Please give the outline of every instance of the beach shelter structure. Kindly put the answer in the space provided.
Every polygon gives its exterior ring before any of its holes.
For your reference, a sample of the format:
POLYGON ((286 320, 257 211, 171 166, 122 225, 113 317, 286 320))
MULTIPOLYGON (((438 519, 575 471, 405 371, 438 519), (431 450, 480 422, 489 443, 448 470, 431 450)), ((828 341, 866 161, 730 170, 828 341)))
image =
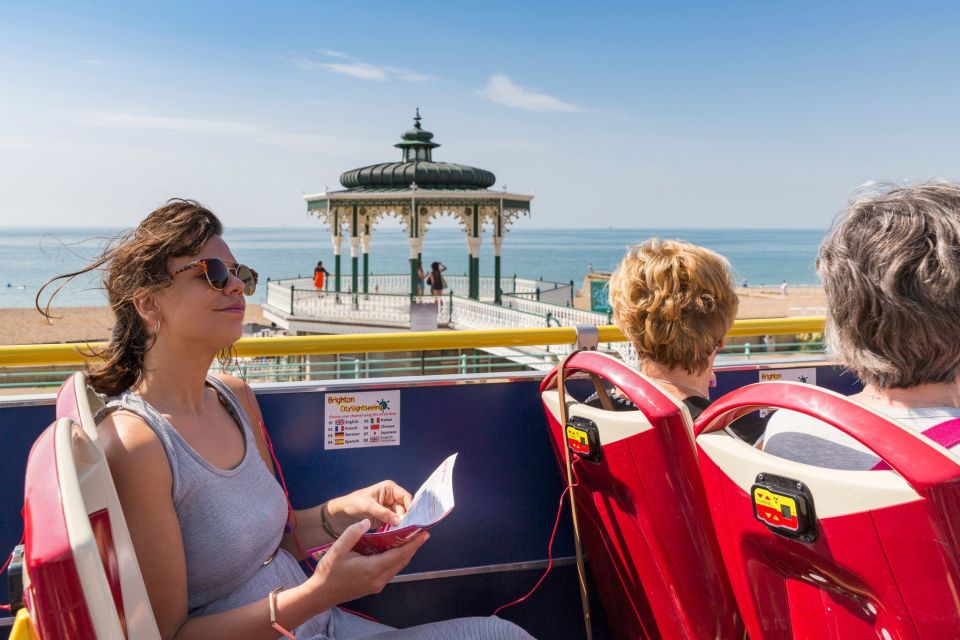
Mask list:
POLYGON ((335 256, 334 282, 336 291, 341 292, 341 256, 344 238, 349 238, 352 267, 352 291, 368 293, 369 256, 372 231, 381 217, 392 216, 400 220, 409 242, 410 286, 411 295, 417 295, 417 264, 422 258, 423 238, 432 221, 443 214, 457 218, 466 235, 469 270, 469 298, 480 299, 479 258, 483 227, 491 229, 494 252, 495 300, 500 303, 501 247, 505 231, 518 216, 530 213, 531 195, 489 190, 497 180, 492 172, 465 165, 433 161, 432 151, 441 145, 433 141, 433 134, 423 129, 418 108, 414 121, 414 127, 403 134, 401 142, 394 145, 402 151, 402 161, 376 164, 347 171, 339 179, 344 189, 305 196, 308 212, 324 221, 329 228, 335 256), (359 265, 362 248, 362 279, 359 265))

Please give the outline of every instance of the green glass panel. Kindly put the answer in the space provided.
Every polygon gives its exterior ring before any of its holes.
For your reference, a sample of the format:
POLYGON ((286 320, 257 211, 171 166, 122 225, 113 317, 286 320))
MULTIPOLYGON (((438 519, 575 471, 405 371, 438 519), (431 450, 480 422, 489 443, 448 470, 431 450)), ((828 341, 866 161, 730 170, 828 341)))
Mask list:
POLYGON ((608 313, 611 311, 608 300, 608 281, 602 280, 590 280, 590 289, 591 311, 604 313, 608 313))

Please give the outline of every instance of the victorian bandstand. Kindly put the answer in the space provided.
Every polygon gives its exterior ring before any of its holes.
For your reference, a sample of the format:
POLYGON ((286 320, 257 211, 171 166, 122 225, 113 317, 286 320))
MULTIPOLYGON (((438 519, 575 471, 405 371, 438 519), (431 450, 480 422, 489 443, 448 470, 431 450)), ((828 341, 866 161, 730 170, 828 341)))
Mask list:
POLYGON ((434 161, 433 150, 440 146, 422 126, 418 110, 413 126, 395 146, 401 150, 401 161, 377 164, 346 171, 340 178, 343 189, 305 196, 308 214, 324 222, 334 249, 333 273, 323 291, 316 291, 310 278, 298 277, 269 281, 263 313, 275 326, 291 335, 380 332, 394 330, 526 328, 583 324, 606 324, 608 316, 574 308, 574 283, 502 275, 501 251, 507 231, 519 217, 530 213, 531 195, 491 189, 496 179, 492 172, 462 164, 434 161), (458 221, 465 238, 467 265, 464 275, 444 273, 448 285, 441 296, 423 296, 418 293, 418 269, 424 248, 424 238, 433 220, 448 215, 458 221), (377 247, 372 237, 378 223, 389 216, 398 219, 407 240, 409 265, 406 273, 370 273, 369 255, 377 247), (493 275, 480 275, 480 248, 484 240, 493 243, 493 275), (343 264, 342 253, 349 246, 350 266, 343 264))
POLYGON ((465 165, 434 161, 432 155, 439 144, 433 141, 433 134, 423 129, 418 109, 413 128, 403 134, 401 142, 394 145, 402 151, 401 161, 376 164, 351 170, 341 174, 340 182, 346 189, 305 196, 309 213, 321 219, 329 229, 335 255, 333 281, 336 293, 343 290, 341 257, 345 237, 349 243, 351 259, 351 292, 370 293, 369 258, 372 233, 381 218, 391 216, 398 218, 408 239, 409 249, 410 295, 417 295, 417 265, 422 259, 424 237, 432 221, 441 216, 451 216, 458 220, 465 234, 468 263, 467 298, 480 299, 480 250, 484 228, 489 230, 494 252, 494 301, 500 304, 502 291, 500 255, 505 232, 517 217, 529 213, 532 195, 489 190, 497 180, 492 172, 465 165))

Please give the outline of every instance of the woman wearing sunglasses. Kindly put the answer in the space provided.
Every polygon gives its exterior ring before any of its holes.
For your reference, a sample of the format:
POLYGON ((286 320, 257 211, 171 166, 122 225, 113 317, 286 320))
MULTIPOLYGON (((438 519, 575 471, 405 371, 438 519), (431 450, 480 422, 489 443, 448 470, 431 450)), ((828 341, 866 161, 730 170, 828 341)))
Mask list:
POLYGON ((98 419, 99 441, 107 457, 162 638, 277 638, 360 638, 376 634, 378 639, 433 638, 530 638, 524 631, 498 618, 466 618, 397 631, 344 612, 335 605, 381 590, 430 537, 426 532, 402 546, 368 558, 350 550, 372 523, 398 522, 412 496, 390 480, 291 514, 270 458, 255 397, 242 379, 207 374, 215 356, 226 354, 241 334, 246 300, 257 288, 257 272, 238 262, 223 239, 220 220, 194 201, 172 200, 156 210, 86 269, 51 281, 101 268, 116 323, 101 363, 90 366, 89 382, 110 400, 98 419), (310 577, 298 565, 303 550, 336 540, 310 577))

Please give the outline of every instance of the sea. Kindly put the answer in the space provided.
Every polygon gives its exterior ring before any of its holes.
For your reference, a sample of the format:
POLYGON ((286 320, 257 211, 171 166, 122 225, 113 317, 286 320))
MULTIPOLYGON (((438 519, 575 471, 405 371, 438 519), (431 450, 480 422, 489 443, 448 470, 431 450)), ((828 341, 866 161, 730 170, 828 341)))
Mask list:
MULTIPOLYGON (((606 271, 614 269, 629 247, 651 237, 683 240, 712 249, 729 259, 738 285, 746 281, 750 286, 779 285, 784 279, 792 286, 818 284, 814 263, 825 229, 542 229, 514 228, 504 238, 501 255, 502 277, 514 276, 580 284, 589 270, 606 271)), ((88 227, 58 228, 0 227, 0 308, 32 307, 39 287, 51 277, 85 268, 122 229, 88 227)), ((228 228, 223 236, 239 261, 258 270, 262 281, 310 275, 319 259, 332 274, 335 259, 327 230, 318 226, 299 228, 228 228)), ((424 239, 423 262, 441 261, 452 274, 467 272, 467 246, 463 231, 453 228, 429 229, 424 239)), ((372 274, 409 273, 407 238, 400 228, 373 232, 369 260, 372 274)), ((55 307, 101 306, 107 303, 98 272, 72 281, 57 295, 55 307)), ((483 275, 493 275, 493 253, 490 238, 484 238, 479 266, 483 275)), ((348 241, 343 244, 342 277, 349 278, 351 264, 348 241)), ((251 302, 264 302, 266 287, 260 287, 251 302)))

